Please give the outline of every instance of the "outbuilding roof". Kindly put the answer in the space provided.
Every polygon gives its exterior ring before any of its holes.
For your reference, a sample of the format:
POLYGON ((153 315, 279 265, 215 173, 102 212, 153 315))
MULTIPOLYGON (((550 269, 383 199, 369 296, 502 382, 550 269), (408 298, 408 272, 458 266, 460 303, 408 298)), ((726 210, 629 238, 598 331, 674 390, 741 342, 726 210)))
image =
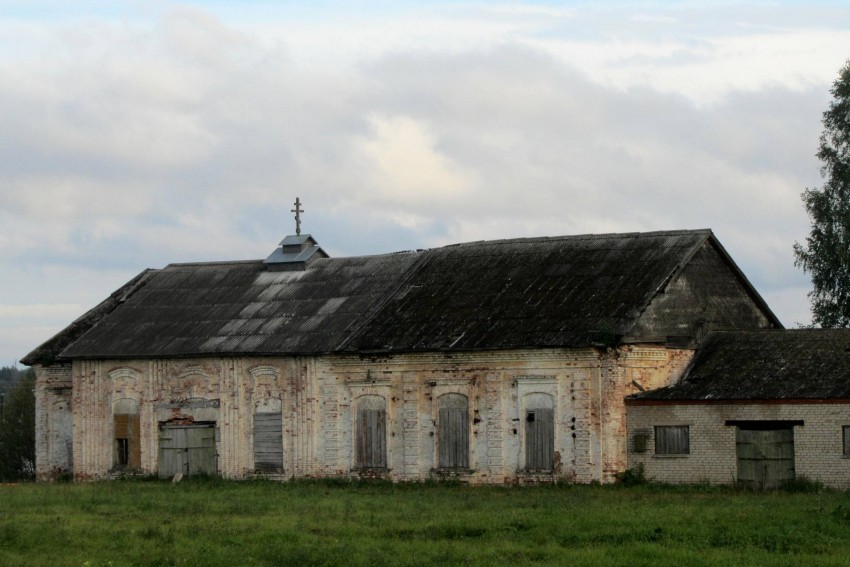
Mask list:
POLYGON ((675 385, 631 396, 628 400, 637 403, 648 401, 698 401, 850 399, 850 329, 773 329, 746 331, 716 331, 709 334, 700 346, 683 378, 675 385))
MULTIPOLYGON (((467 243, 422 251, 348 258, 318 258, 301 271, 269 271, 262 261, 180 264, 145 272, 115 298, 80 318, 73 333, 67 329, 22 359, 25 364, 81 358, 133 358, 239 354, 284 355, 382 351, 469 350, 545 347, 576 347, 603 343, 610 346, 630 331, 653 299, 708 240, 725 255, 709 230, 531 238, 467 243)), ((723 256, 757 303, 777 326, 778 321, 730 259, 723 256)))

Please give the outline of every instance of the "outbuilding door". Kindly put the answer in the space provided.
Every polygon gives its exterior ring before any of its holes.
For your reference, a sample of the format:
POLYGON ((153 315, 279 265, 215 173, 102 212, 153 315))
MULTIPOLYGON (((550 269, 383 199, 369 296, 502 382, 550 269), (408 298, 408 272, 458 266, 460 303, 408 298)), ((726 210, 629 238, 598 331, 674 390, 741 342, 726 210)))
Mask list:
POLYGON ((197 424, 193 425, 163 425, 160 430, 159 447, 159 478, 169 478, 178 473, 188 476, 200 474, 206 474, 213 475, 217 473, 217 465, 214 424, 197 424))
POLYGON ((795 479, 793 426, 784 426, 771 428, 755 425, 738 426, 736 441, 738 480, 741 484, 757 490, 765 490, 779 487, 783 483, 795 479))

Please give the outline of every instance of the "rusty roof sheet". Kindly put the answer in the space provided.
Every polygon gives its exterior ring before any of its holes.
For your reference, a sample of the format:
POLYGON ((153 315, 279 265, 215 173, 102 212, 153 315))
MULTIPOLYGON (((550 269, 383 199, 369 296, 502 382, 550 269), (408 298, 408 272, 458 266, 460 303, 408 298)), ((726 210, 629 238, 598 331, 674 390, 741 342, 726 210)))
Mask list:
POLYGON ((717 400, 767 400, 850 399, 850 329, 793 329, 789 330, 717 331, 709 334, 700 346, 685 376, 675 385, 631 396, 630 400, 708 401, 717 400))
MULTIPOLYGON (((259 261, 220 263, 175 264, 150 273, 128 296, 82 335, 65 341, 60 358, 170 357, 215 354, 315 354, 336 352, 458 350, 585 346, 600 343, 609 344, 627 333, 653 298, 712 234, 707 230, 536 238, 468 243, 424 251, 362 257, 318 259, 303 271, 271 272, 259 261)), ((24 362, 38 362, 37 349, 24 362)))

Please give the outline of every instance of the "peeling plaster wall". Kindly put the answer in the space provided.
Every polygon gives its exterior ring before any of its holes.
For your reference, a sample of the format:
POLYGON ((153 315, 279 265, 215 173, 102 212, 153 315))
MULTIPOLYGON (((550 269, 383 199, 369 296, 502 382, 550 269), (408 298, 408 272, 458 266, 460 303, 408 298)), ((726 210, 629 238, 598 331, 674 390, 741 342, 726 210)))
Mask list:
POLYGON ((421 480, 451 476, 475 483, 545 482, 560 479, 577 482, 609 481, 626 466, 624 395, 667 384, 677 379, 693 351, 629 345, 616 350, 580 349, 550 349, 463 353, 430 353, 367 357, 351 356, 257 358, 209 358, 162 360, 76 361, 70 374, 72 382, 74 477, 79 480, 107 478, 113 469, 113 409, 120 399, 138 401, 140 420, 141 473, 157 473, 160 424, 172 420, 216 423, 217 472, 227 478, 244 478, 254 475, 253 416, 258 408, 279 407, 282 411, 284 477, 359 476, 355 466, 355 422, 358 397, 378 395, 386 399, 388 478, 395 480, 421 480), (469 400, 470 472, 437 471, 437 399, 447 393, 464 394, 469 400), (536 394, 551 395, 555 405, 555 471, 550 474, 524 472, 524 418, 527 399, 536 394))
POLYGON ((36 473, 37 480, 53 480, 71 472, 73 468, 71 390, 71 364, 49 366, 35 366, 36 382, 35 401, 36 473))

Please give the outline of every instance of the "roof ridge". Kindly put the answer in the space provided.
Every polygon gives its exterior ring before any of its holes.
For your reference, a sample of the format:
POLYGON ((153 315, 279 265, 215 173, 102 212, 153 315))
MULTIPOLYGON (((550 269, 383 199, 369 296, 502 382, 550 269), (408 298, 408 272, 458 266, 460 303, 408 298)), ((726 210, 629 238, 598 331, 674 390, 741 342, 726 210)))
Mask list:
POLYGON ((565 235, 511 238, 490 240, 482 240, 449 244, 435 248, 444 248, 498 244, 502 244, 512 242, 516 243, 525 242, 531 243, 536 242, 551 242, 564 240, 599 239, 634 237, 644 237, 665 236, 711 234, 711 229, 706 228, 704 229, 683 229, 641 232, 605 233, 589 233, 573 235, 565 235))

